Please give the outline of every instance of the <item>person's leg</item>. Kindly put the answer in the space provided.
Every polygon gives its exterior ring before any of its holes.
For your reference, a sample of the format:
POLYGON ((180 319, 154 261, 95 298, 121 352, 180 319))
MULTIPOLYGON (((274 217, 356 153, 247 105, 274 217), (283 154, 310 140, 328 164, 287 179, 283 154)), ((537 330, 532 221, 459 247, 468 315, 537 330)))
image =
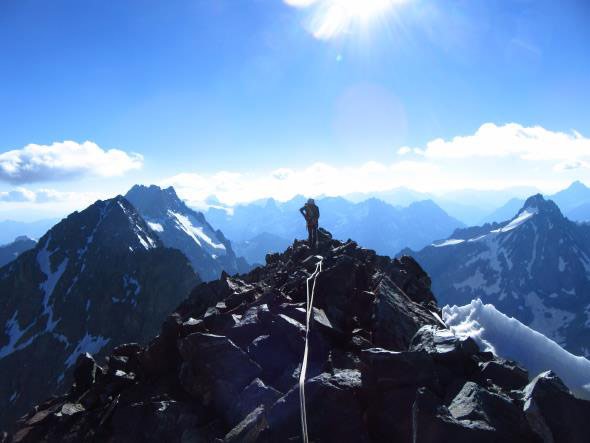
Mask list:
POLYGON ((307 225, 308 233, 308 243, 310 247, 313 246, 313 226, 309 224, 307 225))
POLYGON ((314 247, 317 247, 318 241, 318 226, 316 223, 313 228, 313 243, 312 243, 314 247))

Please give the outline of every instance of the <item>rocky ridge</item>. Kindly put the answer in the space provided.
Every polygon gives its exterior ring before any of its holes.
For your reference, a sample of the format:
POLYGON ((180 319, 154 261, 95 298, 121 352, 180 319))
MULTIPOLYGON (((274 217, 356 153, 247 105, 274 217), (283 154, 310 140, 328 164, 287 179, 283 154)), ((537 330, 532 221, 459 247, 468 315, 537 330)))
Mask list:
POLYGON ((67 394, 45 401, 20 420, 18 432, 5 440, 12 442, 73 442, 84 441, 119 442, 268 442, 301 441, 298 378, 304 344, 306 283, 321 255, 324 271, 318 276, 309 342, 311 347, 306 382, 309 439, 314 442, 489 442, 508 441, 531 442, 586 442, 590 403, 574 398, 555 375, 545 372, 530 382, 526 372, 515 363, 495 358, 491 353, 481 352, 472 339, 458 339, 442 324, 428 276, 410 256, 391 260, 352 242, 339 243, 322 230, 319 250, 311 252, 305 243, 297 241, 284 253, 267 256, 266 265, 236 278, 223 274, 221 279, 199 285, 163 324, 159 334, 146 347, 131 343, 116 347, 100 366, 88 353, 80 356, 75 364, 74 383, 67 394))

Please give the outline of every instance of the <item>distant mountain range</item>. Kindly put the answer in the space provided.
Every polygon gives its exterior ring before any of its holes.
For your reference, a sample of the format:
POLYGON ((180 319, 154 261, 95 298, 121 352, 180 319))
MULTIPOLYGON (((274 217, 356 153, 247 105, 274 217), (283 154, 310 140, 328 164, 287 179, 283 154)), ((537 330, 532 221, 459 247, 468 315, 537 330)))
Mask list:
MULTIPOLYGON (((563 214, 571 220, 576 221, 590 221, 590 189, 579 181, 572 183, 569 187, 552 195, 545 196, 557 204, 563 214)), ((526 199, 513 198, 495 211, 484 218, 481 223, 492 222, 499 222, 507 219, 519 209, 524 203, 526 199)))
POLYGON ((160 239, 127 199, 120 196, 110 200, 98 201, 83 211, 73 213, 56 225, 42 237, 34 248, 23 253, 10 263, 0 269, 0 394, 0 427, 9 426, 35 402, 70 384, 73 367, 78 357, 86 352, 104 355, 123 341, 143 342, 158 331, 160 323, 200 280, 184 255, 178 250, 165 247, 160 239))
MULTIPOLYGON (((448 215, 432 201, 416 202, 405 208, 396 207, 374 198, 357 203, 338 197, 329 197, 316 200, 321 212, 320 225, 330 231, 336 238, 343 239, 353 238, 364 247, 374 249, 380 254, 394 255, 404 247, 420 248, 437 239, 444 238, 463 224, 448 215)), ((299 196, 289 201, 281 203, 271 199, 246 205, 237 206, 230 211, 211 207, 206 213, 206 217, 214 225, 220 228, 249 259, 261 263, 266 253, 277 252, 297 238, 307 238, 305 222, 297 210, 307 201, 304 197, 299 196)))
POLYGON ((4 245, 13 242, 16 237, 22 236, 26 236, 33 239, 38 239, 42 236, 54 225, 60 220, 58 219, 46 219, 30 222, 25 222, 9 220, 0 221, 0 245, 4 245))
POLYGON ((578 355, 590 356, 590 225, 575 223, 564 217, 556 204, 538 194, 527 199, 516 215, 507 221, 457 230, 447 239, 426 247, 418 252, 403 251, 414 256, 432 278, 434 291, 442 304, 464 305, 477 298, 492 304, 503 313, 514 317, 565 347, 569 351, 578 355))
POLYGON ((0 267, 1 267, 14 260, 21 254, 26 251, 35 247, 36 241, 26 236, 19 236, 11 243, 1 246, 0 247, 0 267))
POLYGON ((524 198, 539 191, 533 187, 515 187, 499 190, 480 190, 468 189, 438 194, 418 192, 404 187, 400 187, 390 190, 377 192, 352 194, 345 196, 356 203, 371 198, 376 198, 395 206, 407 206, 417 201, 432 200, 449 215, 468 225, 477 224, 503 205, 511 198, 524 198))
POLYGON ((133 205, 155 234, 165 246, 178 249, 184 253, 199 276, 206 281, 217 279, 224 270, 230 275, 246 272, 249 268, 248 263, 243 259, 237 258, 230 243, 220 230, 215 230, 207 221, 202 213, 190 209, 177 195, 172 187, 162 189, 154 185, 148 186, 136 185, 128 191, 125 197, 133 205))

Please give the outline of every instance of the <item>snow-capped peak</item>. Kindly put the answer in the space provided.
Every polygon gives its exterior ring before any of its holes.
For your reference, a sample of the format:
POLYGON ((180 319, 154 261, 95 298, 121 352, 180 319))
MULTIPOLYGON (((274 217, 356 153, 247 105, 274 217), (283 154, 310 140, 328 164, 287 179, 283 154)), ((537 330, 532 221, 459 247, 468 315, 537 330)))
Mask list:
POLYGON ((220 231, 216 230, 208 223, 203 214, 188 207, 176 194, 173 188, 162 189, 153 185, 148 187, 135 185, 125 196, 137 210, 149 227, 151 232, 160 239, 165 246, 178 249, 184 253, 197 273, 205 280, 217 279, 223 270, 231 274, 239 272, 237 260, 229 242, 220 231))

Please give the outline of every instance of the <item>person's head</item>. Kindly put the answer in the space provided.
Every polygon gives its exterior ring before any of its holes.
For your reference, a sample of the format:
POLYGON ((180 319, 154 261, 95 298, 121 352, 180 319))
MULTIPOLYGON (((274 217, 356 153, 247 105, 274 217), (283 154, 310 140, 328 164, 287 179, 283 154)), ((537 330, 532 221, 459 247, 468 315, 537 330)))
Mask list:
POLYGON ((309 198, 307 202, 309 205, 310 203, 310 205, 315 203, 314 199, 313 198, 309 198))

